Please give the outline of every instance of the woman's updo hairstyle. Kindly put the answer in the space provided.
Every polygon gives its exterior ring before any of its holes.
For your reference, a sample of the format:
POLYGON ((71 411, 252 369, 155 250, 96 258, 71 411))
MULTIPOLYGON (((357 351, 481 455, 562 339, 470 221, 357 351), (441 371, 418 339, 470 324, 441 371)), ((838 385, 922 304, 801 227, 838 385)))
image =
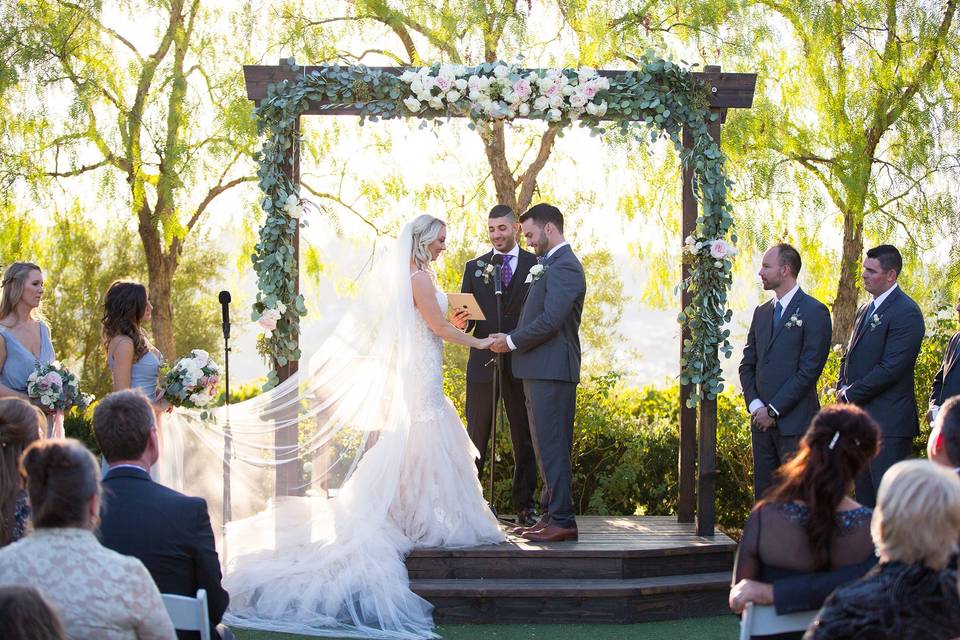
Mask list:
POLYGON ((95 458, 83 444, 73 439, 59 440, 46 440, 35 442, 24 452, 21 462, 21 473, 24 477, 33 513, 32 517, 34 528, 79 527, 90 527, 88 505, 89 499, 100 492, 99 474, 95 458))
POLYGON ((429 270, 432 257, 428 246, 439 237, 440 233, 446 226, 446 222, 428 214, 422 214, 412 221, 412 256, 418 268, 424 270, 429 270))

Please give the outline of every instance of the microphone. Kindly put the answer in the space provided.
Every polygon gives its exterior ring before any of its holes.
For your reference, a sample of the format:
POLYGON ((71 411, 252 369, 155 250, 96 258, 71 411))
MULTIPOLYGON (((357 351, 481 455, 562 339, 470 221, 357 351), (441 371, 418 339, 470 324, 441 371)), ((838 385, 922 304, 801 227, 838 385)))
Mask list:
POLYGON ((494 273, 495 295, 500 297, 502 294, 502 284, 501 271, 504 260, 504 256, 501 254, 495 254, 491 257, 490 262, 494 267, 494 273))
POLYGON ((224 338, 229 340, 230 334, 229 304, 231 301, 231 293, 225 290, 220 292, 218 297, 222 310, 222 325, 224 338))

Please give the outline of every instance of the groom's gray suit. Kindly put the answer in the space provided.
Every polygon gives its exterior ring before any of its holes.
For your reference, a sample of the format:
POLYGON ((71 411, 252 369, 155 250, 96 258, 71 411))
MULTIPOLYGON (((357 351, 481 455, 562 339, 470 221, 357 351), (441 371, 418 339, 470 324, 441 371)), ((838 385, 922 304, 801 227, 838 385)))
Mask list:
POLYGON ((509 335, 513 344, 512 367, 514 376, 523 381, 530 427, 538 465, 544 481, 541 506, 550 523, 563 528, 576 527, 571 488, 571 456, 577 385, 579 381, 581 354, 578 334, 586 288, 585 276, 582 266, 569 245, 561 245, 543 261, 544 271, 532 284, 522 310, 516 330, 509 335))

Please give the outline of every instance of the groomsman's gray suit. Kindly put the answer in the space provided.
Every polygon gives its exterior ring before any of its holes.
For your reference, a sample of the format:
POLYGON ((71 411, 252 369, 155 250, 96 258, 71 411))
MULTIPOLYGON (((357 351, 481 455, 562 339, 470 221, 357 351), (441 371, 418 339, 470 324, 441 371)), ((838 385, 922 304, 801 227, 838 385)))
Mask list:
POLYGON ((921 308, 897 286, 868 319, 866 314, 872 302, 864 305, 858 310, 857 317, 840 369, 837 390, 849 385, 845 395, 848 401, 865 409, 881 427, 882 438, 880 451, 868 468, 856 481, 856 499, 866 506, 874 506, 881 477, 889 467, 910 455, 913 437, 919 434, 919 419, 914 386, 914 372, 925 330, 921 308))
POLYGON ((530 426, 537 461, 545 484, 540 503, 544 514, 548 513, 550 523, 563 528, 576 527, 571 488, 571 456, 577 385, 579 381, 581 354, 578 334, 586 288, 585 276, 582 266, 569 245, 562 245, 543 262, 544 272, 531 286, 516 329, 509 336, 515 348, 512 357, 512 368, 515 377, 523 380, 530 426))
POLYGON ((778 414, 775 426, 765 431, 751 427, 754 463, 754 490, 757 501, 771 484, 773 472, 795 451, 814 414, 819 410, 817 383, 828 357, 832 327, 829 311, 824 304, 798 289, 782 314, 780 321, 773 326, 775 300, 769 300, 755 309, 739 369, 740 380, 747 407, 755 400, 759 400, 778 414))
POLYGON ((944 354, 942 365, 936 375, 932 384, 930 400, 930 405, 942 406, 945 401, 951 397, 960 394, 960 354, 960 333, 955 333, 950 340, 944 354))

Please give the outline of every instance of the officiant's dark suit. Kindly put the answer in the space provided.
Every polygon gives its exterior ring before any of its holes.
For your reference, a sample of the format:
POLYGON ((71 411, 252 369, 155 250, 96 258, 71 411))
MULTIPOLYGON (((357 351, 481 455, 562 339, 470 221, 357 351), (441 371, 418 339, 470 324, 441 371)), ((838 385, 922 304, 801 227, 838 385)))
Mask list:
POLYGON ((774 320, 775 300, 769 300, 755 308, 739 370, 739 375, 747 408, 757 399, 776 414, 774 427, 765 433, 752 426, 755 497, 758 501, 772 481, 773 472, 795 451, 814 414, 819 410, 817 383, 829 355, 832 326, 830 315, 825 305, 798 288, 782 312, 778 321, 774 320))
MULTIPOLYGON (((503 373, 501 393, 510 428, 515 463, 512 486, 512 501, 517 513, 532 513, 537 477, 537 466, 530 432, 522 381, 513 377, 511 354, 505 352, 502 356, 503 373)), ((482 471, 487 455, 493 408, 493 382, 495 354, 489 350, 471 349, 467 365, 466 408, 468 433, 480 453, 477 471, 482 471)), ((483 273, 495 253, 491 251, 466 263, 461 288, 462 292, 473 294, 486 319, 481 321, 471 321, 466 329, 479 339, 498 332, 497 305, 493 275, 483 273)), ((501 296, 502 311, 500 332, 508 333, 516 328, 523 303, 530 286, 526 281, 531 267, 537 263, 536 255, 517 246, 515 248, 516 256, 510 260, 511 277, 501 296)))
POLYGON ((864 408, 881 427, 882 439, 879 453, 856 481, 856 500, 867 506, 874 506, 880 481, 886 470, 895 463, 910 456, 912 440, 919 432, 919 420, 914 383, 915 367, 925 330, 921 308, 895 283, 902 264, 899 252, 888 244, 868 251, 864 264, 864 283, 869 292, 873 286, 874 299, 860 307, 841 363, 837 389, 840 398, 864 408), (876 270, 881 274, 890 273, 890 286, 881 289, 867 279, 877 279, 876 270), (885 264, 888 253, 893 257, 895 268, 885 264))

